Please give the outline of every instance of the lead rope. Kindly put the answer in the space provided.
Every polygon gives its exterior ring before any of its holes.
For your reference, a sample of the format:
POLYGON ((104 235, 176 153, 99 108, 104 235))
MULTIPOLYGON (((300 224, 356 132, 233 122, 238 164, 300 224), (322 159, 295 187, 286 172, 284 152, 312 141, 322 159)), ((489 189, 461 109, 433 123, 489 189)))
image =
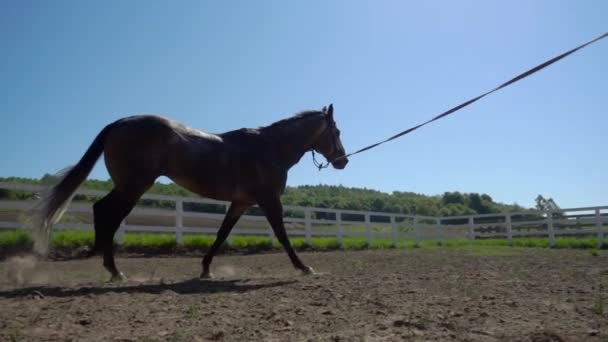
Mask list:
POLYGON ((317 161, 313 152, 313 161, 316 167, 320 170, 329 166, 329 164, 337 160, 349 157, 376 147, 390 141, 410 133, 434 121, 438 120, 447 116, 475 102, 488 95, 508 86, 529 76, 564 58, 577 51, 608 36, 608 32, 598 37, 583 44, 575 48, 561 54, 520 74, 506 82, 489 91, 456 106, 438 115, 427 121, 396 134, 382 141, 375 143, 343 156, 334 159, 324 164, 317 161))

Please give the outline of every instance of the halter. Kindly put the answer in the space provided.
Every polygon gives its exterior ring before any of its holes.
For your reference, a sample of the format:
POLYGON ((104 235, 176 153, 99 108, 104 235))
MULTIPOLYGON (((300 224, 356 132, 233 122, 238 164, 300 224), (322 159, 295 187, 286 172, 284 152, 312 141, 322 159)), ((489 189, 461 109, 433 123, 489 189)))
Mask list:
MULTIPOLYGON (((342 157, 338 157, 333 159, 332 160, 325 163, 317 161, 315 152, 314 148, 311 148, 313 164, 317 167, 320 172, 323 169, 328 167, 331 163, 332 162, 341 158, 342 157)), ((324 130, 321 134, 321 135, 325 134, 328 129, 332 128, 336 128, 336 123, 332 120, 330 120, 329 116, 325 119, 327 120, 327 124, 325 129, 324 130)), ((334 153, 337 149, 336 135, 332 131, 331 138, 333 146, 332 152, 333 151, 334 153)))

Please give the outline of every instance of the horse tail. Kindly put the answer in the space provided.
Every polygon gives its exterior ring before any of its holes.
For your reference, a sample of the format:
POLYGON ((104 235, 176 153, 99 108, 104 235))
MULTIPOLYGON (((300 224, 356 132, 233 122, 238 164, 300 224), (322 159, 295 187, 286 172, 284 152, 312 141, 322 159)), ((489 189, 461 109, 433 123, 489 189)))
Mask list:
POLYGON ((105 127, 97 136, 76 165, 60 171, 59 176, 59 182, 44 193, 34 209, 35 212, 32 219, 32 230, 34 242, 34 251, 42 255, 48 255, 50 239, 53 224, 58 222, 68 206, 78 187, 86 178, 103 152, 107 135, 113 126, 113 123, 105 127))

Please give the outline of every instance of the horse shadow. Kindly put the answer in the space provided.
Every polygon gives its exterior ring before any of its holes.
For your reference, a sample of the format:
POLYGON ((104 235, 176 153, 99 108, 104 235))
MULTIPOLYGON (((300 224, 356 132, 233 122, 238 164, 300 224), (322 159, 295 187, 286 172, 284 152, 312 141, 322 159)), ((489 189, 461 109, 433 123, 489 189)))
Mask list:
POLYGON ((275 281, 249 284, 249 279, 219 280, 205 280, 194 278, 178 282, 170 283, 140 284, 129 284, 114 286, 110 285, 73 288, 58 286, 35 286, 8 290, 0 291, 0 298, 38 298, 51 297, 64 298, 101 295, 112 293, 122 293, 135 294, 140 293, 153 294, 174 293, 179 295, 202 294, 225 293, 243 293, 268 288, 286 286, 297 282, 297 280, 281 281, 275 281))

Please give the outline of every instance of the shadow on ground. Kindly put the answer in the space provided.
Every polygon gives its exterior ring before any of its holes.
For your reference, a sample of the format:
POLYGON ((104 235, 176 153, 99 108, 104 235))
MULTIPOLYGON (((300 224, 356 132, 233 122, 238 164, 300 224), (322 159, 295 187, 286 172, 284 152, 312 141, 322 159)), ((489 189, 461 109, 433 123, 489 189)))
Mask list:
POLYGON ((296 283, 296 280, 286 281, 275 281, 264 283, 248 284, 249 279, 222 280, 203 280, 196 278, 179 282, 164 284, 142 284, 118 286, 95 286, 89 287, 71 288, 55 286, 38 286, 2 291, 0 291, 0 298, 31 297, 31 298, 52 297, 75 297, 91 295, 101 295, 109 293, 141 293, 158 294, 168 291, 183 295, 192 294, 202 294, 226 292, 242 293, 267 288, 278 287, 296 283))

